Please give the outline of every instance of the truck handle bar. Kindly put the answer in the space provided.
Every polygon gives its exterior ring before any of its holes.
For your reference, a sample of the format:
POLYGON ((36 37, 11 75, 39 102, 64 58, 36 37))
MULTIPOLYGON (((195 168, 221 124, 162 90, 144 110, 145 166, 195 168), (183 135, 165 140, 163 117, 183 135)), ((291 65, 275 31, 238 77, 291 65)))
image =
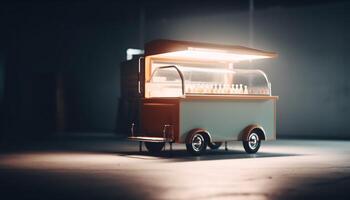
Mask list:
POLYGON ((141 78, 140 80, 141 74, 141 60, 145 58, 141 56, 140 58, 139 56, 138 63, 138 93, 141 94, 141 78))

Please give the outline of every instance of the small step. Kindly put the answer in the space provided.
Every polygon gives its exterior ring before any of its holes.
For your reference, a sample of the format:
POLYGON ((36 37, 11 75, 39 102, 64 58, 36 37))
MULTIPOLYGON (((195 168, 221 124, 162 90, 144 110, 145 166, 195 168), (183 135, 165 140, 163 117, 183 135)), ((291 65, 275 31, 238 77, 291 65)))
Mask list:
POLYGON ((129 140, 137 141, 148 142, 172 142, 173 140, 169 138, 157 137, 152 137, 136 136, 131 136, 133 137, 128 137, 129 140))

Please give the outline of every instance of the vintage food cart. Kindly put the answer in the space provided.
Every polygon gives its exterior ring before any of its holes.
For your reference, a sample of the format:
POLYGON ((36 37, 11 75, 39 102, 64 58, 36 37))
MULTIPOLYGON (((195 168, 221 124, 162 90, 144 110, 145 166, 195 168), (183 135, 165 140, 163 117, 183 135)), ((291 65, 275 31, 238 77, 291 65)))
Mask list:
POLYGON ((275 58, 276 53, 239 46, 221 45, 191 42, 166 40, 156 40, 145 44, 145 57, 140 57, 138 65, 137 88, 140 95, 134 107, 138 107, 137 115, 130 124, 131 128, 130 140, 139 141, 141 146, 143 141, 149 152, 160 152, 166 143, 185 143, 188 151, 196 156, 206 151, 207 145, 212 149, 218 149, 223 142, 232 141, 243 141, 243 147, 247 153, 256 153, 259 149, 262 140, 276 140, 276 102, 279 97, 271 95, 271 85, 265 73, 258 69, 247 69, 239 68, 240 63, 258 59, 275 58))

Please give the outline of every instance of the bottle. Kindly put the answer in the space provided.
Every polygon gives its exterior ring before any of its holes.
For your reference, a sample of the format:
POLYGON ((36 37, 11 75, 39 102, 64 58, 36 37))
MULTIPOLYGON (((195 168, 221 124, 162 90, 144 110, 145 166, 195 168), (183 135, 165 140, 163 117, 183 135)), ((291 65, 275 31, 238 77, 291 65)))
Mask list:
POLYGON ((236 94, 237 94, 237 84, 234 84, 233 93, 236 94))
POLYGON ((234 84, 231 84, 230 90, 230 94, 234 94, 234 84))
POLYGON ((243 94, 243 85, 241 83, 239 86, 239 94, 243 94))
POLYGON ((230 94, 230 85, 229 84, 225 84, 225 92, 226 94, 230 94))
POLYGON ((237 83, 235 88, 236 94, 239 94, 239 85, 237 83))
POLYGON ((248 86, 246 85, 244 85, 244 94, 249 94, 248 91, 248 86))
POLYGON ((218 84, 218 93, 222 94, 220 93, 224 92, 222 90, 222 84, 218 84))
POLYGON ((227 84, 223 84, 223 93, 226 94, 227 92, 227 84))
POLYGON ((213 86, 212 93, 216 94, 217 92, 217 84, 213 84, 213 86))

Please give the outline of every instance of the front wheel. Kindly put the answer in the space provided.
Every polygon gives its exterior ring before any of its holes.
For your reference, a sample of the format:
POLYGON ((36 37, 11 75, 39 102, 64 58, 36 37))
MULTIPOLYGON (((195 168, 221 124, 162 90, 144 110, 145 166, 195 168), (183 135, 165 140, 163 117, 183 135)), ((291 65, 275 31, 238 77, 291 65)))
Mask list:
POLYGON ((150 153, 159 153, 163 148, 165 144, 166 143, 159 143, 149 142, 145 142, 145 145, 147 149, 150 153))
POLYGON ((259 150, 261 142, 261 139, 257 133, 253 131, 254 132, 249 133, 248 139, 247 141, 243 141, 243 146, 246 152, 250 154, 255 153, 259 150))
POLYGON ((208 142, 205 137, 204 134, 200 133, 194 133, 194 134, 190 136, 189 141, 186 145, 187 151, 196 156, 200 155, 205 152, 208 144, 208 142))

